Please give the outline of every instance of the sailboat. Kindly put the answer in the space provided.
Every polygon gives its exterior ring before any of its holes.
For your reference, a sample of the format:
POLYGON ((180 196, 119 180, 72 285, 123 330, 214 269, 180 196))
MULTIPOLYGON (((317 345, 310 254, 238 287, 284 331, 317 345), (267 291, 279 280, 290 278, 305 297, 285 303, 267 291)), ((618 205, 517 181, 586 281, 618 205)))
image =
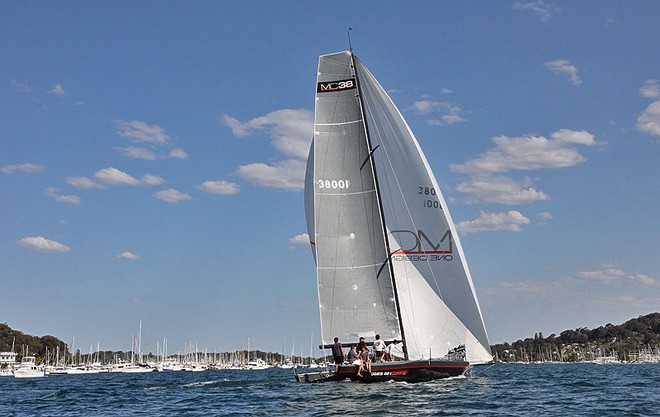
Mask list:
POLYGON ((350 364, 339 365, 333 370, 295 375, 299 382, 312 382, 350 379, 363 382, 396 381, 417 382, 462 375, 474 365, 493 362, 489 342, 473 283, 458 235, 435 177, 412 131, 384 89, 352 50, 319 56, 315 110, 314 135, 310 149, 305 178, 305 211, 312 252, 316 263, 322 344, 321 349, 331 348, 334 337, 338 337, 344 348, 357 344, 361 336, 371 344, 377 334, 388 344, 397 340, 402 348, 402 360, 372 364, 371 371, 358 376, 357 366, 350 364))

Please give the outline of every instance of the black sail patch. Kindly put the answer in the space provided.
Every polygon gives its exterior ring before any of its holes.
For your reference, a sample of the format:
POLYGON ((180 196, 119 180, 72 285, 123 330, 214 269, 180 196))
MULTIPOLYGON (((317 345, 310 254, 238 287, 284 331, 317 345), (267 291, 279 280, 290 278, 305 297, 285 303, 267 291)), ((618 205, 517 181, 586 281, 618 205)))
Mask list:
POLYGON ((357 87, 357 84, 355 78, 348 79, 335 81, 321 82, 317 83, 317 93, 331 92, 345 90, 349 89, 353 89, 357 87))

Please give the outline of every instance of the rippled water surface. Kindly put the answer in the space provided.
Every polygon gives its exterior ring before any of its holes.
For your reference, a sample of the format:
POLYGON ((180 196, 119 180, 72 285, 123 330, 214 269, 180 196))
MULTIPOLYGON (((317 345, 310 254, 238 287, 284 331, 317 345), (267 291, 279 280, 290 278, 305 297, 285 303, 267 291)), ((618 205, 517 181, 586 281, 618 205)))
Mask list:
POLYGON ((386 416, 390 415, 445 416, 483 415, 492 416, 660 416, 660 364, 618 365, 560 364, 500 365, 475 369, 471 377, 416 384, 393 383, 367 384, 344 382, 317 384, 303 384, 295 382, 291 371, 275 369, 260 371, 220 371, 135 374, 103 374, 51 376, 35 379, 0 378, 0 416, 301 416, 386 416))

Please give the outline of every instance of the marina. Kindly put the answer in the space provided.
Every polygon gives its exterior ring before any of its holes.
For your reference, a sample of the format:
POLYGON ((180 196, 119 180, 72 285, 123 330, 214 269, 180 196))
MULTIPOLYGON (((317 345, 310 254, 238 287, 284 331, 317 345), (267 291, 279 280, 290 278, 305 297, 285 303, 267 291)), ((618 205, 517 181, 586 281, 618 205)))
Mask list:
MULTIPOLYGON (((196 363, 176 355, 161 361, 149 361, 139 364, 121 361, 117 363, 78 364, 67 366, 57 366, 40 363, 36 365, 35 356, 26 356, 19 362, 4 363, 0 369, 0 377, 14 378, 38 378, 46 376, 57 378, 64 376, 75 376, 91 374, 110 373, 121 374, 217 371, 260 371, 272 369, 288 372, 291 379, 311 378, 305 375, 312 370, 320 374, 335 375, 335 367, 329 356, 326 361, 309 358, 295 358, 298 362, 294 364, 288 358, 283 361, 261 359, 226 361, 220 358, 246 357, 247 351, 240 352, 199 355, 203 360, 196 363)), ((628 360, 621 360, 617 355, 601 356, 590 355, 595 359, 566 362, 552 360, 540 361, 532 361, 497 362, 503 365, 521 364, 525 365, 536 364, 587 365, 627 365, 634 366, 648 364, 660 364, 660 348, 631 353, 628 360)), ((403 361, 393 362, 373 363, 371 375, 384 382, 392 382, 407 374, 409 369, 405 367, 403 361)), ((463 372, 462 367, 459 373, 443 369, 456 368, 456 364, 451 362, 432 362, 427 360, 412 364, 412 368, 428 367, 445 373, 450 372, 442 377, 460 376, 463 372)), ((354 377, 355 365, 342 365, 342 370, 333 380, 361 380, 354 377)), ((277 353, 262 354, 266 358, 285 357, 277 353)), ((305 382, 317 382, 309 380, 305 382)))

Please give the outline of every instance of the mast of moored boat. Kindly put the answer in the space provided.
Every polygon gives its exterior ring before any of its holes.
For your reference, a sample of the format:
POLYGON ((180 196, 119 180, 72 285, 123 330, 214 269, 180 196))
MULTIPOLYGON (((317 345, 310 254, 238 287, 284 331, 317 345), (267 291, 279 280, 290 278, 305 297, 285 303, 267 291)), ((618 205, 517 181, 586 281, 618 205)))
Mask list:
MULTIPOLYGON (((396 309, 402 341, 402 347, 405 360, 409 360, 408 352, 405 341, 405 336, 401 311, 393 265, 391 261, 391 251, 385 220, 379 183, 375 165, 373 161, 373 155, 379 145, 374 148, 372 146, 370 133, 364 107, 361 85, 355 61, 355 56, 351 47, 349 52, 351 59, 351 68, 356 81, 358 96, 359 107, 364 126, 368 152, 367 160, 364 161, 363 166, 368 160, 372 171, 379 211, 380 219, 382 226, 383 239, 385 244, 386 252, 386 258, 383 264, 383 268, 386 264, 389 269, 393 288, 394 302, 396 309)), ((378 275, 383 270, 381 266, 378 275)))

